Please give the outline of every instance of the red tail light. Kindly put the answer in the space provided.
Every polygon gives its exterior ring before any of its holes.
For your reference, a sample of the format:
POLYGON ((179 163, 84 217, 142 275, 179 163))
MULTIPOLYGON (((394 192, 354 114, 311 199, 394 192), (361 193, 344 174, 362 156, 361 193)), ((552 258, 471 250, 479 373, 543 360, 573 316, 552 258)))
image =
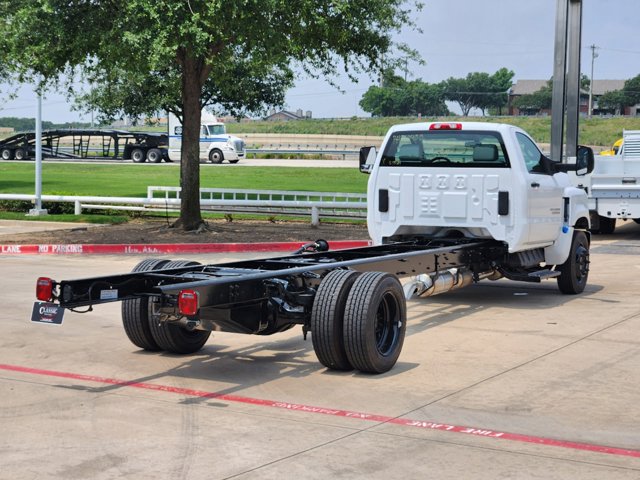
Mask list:
POLYGON ((432 130, 462 130, 462 124, 460 123, 434 123, 430 125, 429 129, 432 130))
POLYGON ((178 300, 178 304, 179 312, 184 316, 195 316, 199 309, 199 296, 197 292, 193 290, 183 290, 179 292, 178 300))
POLYGON ((55 283, 52 279, 45 277, 41 277, 37 279, 36 292, 36 296, 38 300, 46 302, 53 300, 53 290, 55 283))

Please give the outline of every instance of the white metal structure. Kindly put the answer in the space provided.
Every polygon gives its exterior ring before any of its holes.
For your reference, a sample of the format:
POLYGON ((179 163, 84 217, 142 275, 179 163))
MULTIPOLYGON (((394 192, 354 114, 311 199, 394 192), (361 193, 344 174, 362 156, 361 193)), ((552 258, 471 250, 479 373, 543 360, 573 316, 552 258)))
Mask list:
POLYGON ((589 204, 592 215, 594 231, 607 234, 614 232, 616 219, 632 219, 640 223, 640 131, 623 131, 623 143, 617 155, 607 156, 596 156, 594 172, 583 182, 589 193, 589 204))
MULTIPOLYGON (((245 156, 245 144, 243 140, 237 137, 227 134, 224 123, 218 121, 215 116, 203 110, 201 118, 201 124, 199 144, 200 158, 211 163, 222 163, 225 159, 231 163, 236 163, 245 156)), ((171 160, 178 161, 180 157, 182 142, 182 126, 178 118, 173 114, 169 112, 168 119, 168 126, 169 148, 168 153, 171 160)))

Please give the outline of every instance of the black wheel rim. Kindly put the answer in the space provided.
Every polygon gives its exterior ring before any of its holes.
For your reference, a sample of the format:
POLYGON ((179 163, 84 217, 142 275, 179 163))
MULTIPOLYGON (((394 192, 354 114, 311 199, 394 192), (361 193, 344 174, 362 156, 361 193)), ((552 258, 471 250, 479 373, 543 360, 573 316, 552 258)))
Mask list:
POLYGON ((400 321, 400 308, 396 297, 390 293, 385 293, 379 305, 376 317, 375 335, 376 339, 376 348, 379 354, 383 356, 387 356, 393 352, 399 336, 399 331, 401 326, 400 321))
POLYGON ((575 272, 576 278, 579 282, 583 281, 587 277, 589 270, 589 254, 587 249, 583 245, 579 245, 576 251, 576 265, 575 272))

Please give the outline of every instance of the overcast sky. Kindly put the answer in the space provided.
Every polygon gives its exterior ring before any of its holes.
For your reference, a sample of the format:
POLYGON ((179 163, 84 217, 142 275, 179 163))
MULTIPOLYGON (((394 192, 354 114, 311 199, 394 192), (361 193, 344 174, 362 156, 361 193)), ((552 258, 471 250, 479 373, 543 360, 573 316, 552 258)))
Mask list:
MULTIPOLYGON (((421 66, 409 64, 409 79, 420 79, 433 83, 452 77, 463 77, 474 70, 491 73, 505 66, 515 72, 515 79, 548 79, 552 76, 556 4, 556 0, 423 0, 424 9, 416 14, 416 19, 423 32, 404 31, 397 39, 418 51, 427 64, 421 66)), ((582 59, 582 72, 589 76, 591 72, 591 44, 598 46, 594 70, 594 79, 628 79, 640 74, 640 35, 638 29, 640 14, 640 0, 583 0, 582 59)), ((375 80, 364 77, 357 85, 343 79, 337 80, 345 93, 340 92, 322 80, 300 78, 287 95, 287 110, 311 110, 314 118, 367 116, 357 105, 362 95, 375 80)), ((69 111, 69 107, 61 96, 49 93, 43 103, 43 119, 58 122, 77 120, 91 121, 89 116, 69 111)), ((19 99, 4 104, 0 110, 0 116, 35 116, 36 106, 35 96, 28 87, 23 89, 19 99)))

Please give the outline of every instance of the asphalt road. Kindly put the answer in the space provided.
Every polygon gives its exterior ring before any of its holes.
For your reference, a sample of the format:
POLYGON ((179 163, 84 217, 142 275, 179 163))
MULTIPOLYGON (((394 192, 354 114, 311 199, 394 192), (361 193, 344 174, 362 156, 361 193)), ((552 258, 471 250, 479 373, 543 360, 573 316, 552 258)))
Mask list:
MULTIPOLYGON (((418 479, 640 479, 640 299, 637 280, 640 274, 640 225, 626 224, 614 235, 596 238, 592 246, 590 283, 582 296, 563 296, 552 281, 536 284, 487 281, 457 292, 410 302, 407 337, 397 367, 382 376, 327 371, 317 361, 309 338, 305 343, 298 328, 266 338, 215 332, 201 353, 185 356, 145 353, 130 344, 121 328, 119 304, 100 305, 87 314, 68 312, 62 327, 29 323, 36 276, 47 275, 59 280, 128 271, 142 258, 135 256, 0 256, 0 286, 4 305, 0 317, 0 477, 15 479, 229 479, 418 479)), ((232 259, 227 256, 196 257, 213 263, 232 259)))
MULTIPOLYGON (((212 164, 201 161, 201 168, 235 168, 245 166, 270 166, 313 167, 334 168, 339 167, 354 168, 358 167, 358 158, 336 159, 251 159, 242 159, 236 164, 230 164, 226 161, 220 164, 212 164)), ((114 165, 127 164, 139 165, 141 169, 150 165, 156 165, 179 168, 180 162, 144 163, 134 163, 129 160, 88 160, 66 159, 44 159, 44 163, 69 163, 92 164, 112 164, 114 165)), ((3 163, 25 163, 14 161, 0 161, 3 163)))

